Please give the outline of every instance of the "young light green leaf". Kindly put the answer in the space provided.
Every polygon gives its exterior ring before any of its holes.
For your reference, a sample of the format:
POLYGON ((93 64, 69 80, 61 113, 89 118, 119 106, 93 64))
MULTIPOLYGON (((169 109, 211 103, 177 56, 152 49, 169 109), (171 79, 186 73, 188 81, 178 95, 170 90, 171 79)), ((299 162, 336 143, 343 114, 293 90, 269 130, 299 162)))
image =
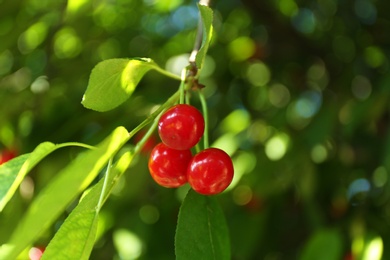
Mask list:
POLYGON ((62 147, 71 146, 81 146, 85 147, 88 146, 83 144, 74 142, 70 143, 65 143, 56 145, 50 142, 45 142, 38 145, 31 153, 22 155, 15 158, 5 163, 0 166, 0 213, 4 208, 5 206, 14 194, 17 189, 24 178, 37 164, 47 156, 56 150, 62 147))
POLYGON ((37 196, 34 200, 12 235, 8 244, 8 248, 12 248, 12 250, 7 252, 0 251, 0 255, 4 259, 15 259, 21 251, 31 243, 46 229, 56 220, 61 213, 69 204, 73 200, 94 180, 100 171, 107 163, 128 140, 129 136, 127 130, 122 127, 118 127, 111 135, 98 145, 97 149, 87 151, 82 153, 56 176, 37 196))
POLYGON ((153 60, 146 58, 134 58, 132 59, 111 59, 103 61, 97 64, 91 73, 86 91, 83 97, 82 104, 87 108, 102 112, 113 109, 127 100, 131 95, 142 78, 148 71, 153 69, 165 75, 178 79, 180 78, 160 68, 153 60))
POLYGON ((0 166, 0 212, 1 212, 14 193, 14 192, 19 184, 16 184, 16 180, 22 166, 29 157, 30 154, 23 154, 1 165, 0 166), (13 186, 17 186, 16 187, 12 189, 13 186))
POLYGON ((64 222, 47 247, 41 259, 42 260, 49 259, 80 259, 78 260, 89 259, 96 237, 98 222, 98 215, 104 200, 108 197, 116 181, 120 176, 128 167, 130 164, 132 157, 131 153, 125 153, 112 168, 107 171, 105 179, 103 178, 92 188, 86 194, 64 222))
POLYGON ((0 166, 0 211, 2 211, 7 203, 9 201, 24 178, 31 170, 34 167, 44 158, 52 152, 58 148, 52 143, 48 142, 44 142, 37 146, 31 154, 22 155, 0 166))
POLYGON ((212 9, 207 6, 199 4, 198 5, 199 11, 203 26, 203 35, 201 47, 198 52, 195 59, 198 70, 200 70, 203 66, 204 61, 207 53, 212 36, 213 30, 212 21, 213 23, 213 13, 212 9))
POLYGON ((318 231, 314 233, 305 246, 301 255, 299 259, 302 260, 309 260, 314 259, 318 260, 341 259, 342 255, 343 244, 341 235, 339 231, 332 229, 324 229, 318 231))
POLYGON ((219 260, 230 259, 230 243, 227 225, 222 211, 215 197, 199 195, 191 189, 185 199, 181 207, 179 214, 175 238, 175 249, 176 259, 180 260, 182 259, 186 260, 211 259, 219 260))

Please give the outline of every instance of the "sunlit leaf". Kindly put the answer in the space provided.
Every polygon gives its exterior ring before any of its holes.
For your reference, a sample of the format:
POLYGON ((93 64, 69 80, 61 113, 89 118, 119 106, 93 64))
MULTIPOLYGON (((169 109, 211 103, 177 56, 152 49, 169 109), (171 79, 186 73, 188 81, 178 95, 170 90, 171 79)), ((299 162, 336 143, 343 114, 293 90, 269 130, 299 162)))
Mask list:
POLYGON ((82 104, 87 108, 102 112, 113 109, 123 103, 129 98, 144 75, 152 69, 156 70, 161 73, 174 78, 178 77, 163 70, 153 61, 147 58, 135 58, 133 59, 111 59, 103 61, 97 64, 91 73, 87 89, 82 100, 82 104))
POLYGON ((74 259, 88 259, 93 247, 96 237, 98 222, 98 215, 104 201, 108 196, 114 185, 119 177, 128 167, 131 161, 132 157, 130 153, 125 153, 113 167, 108 172, 108 177, 103 178, 90 190, 86 194, 76 208, 73 210, 49 244, 46 249, 41 259, 65 259, 69 258, 74 259))
POLYGON ((0 166, 0 213, 4 208, 5 206, 14 194, 26 175, 41 161, 47 156, 56 150, 63 147, 72 146, 86 146, 83 144, 74 142, 58 144, 56 145, 50 142, 45 142, 40 144, 30 153, 19 156, 0 166))
POLYGON ((204 196, 198 194, 192 190, 190 190, 185 199, 180 209, 176 233, 175 240, 175 247, 176 259, 194 260, 203 259, 230 259, 230 243, 227 225, 224 216, 223 212, 214 196, 204 196))
POLYGON ((213 19, 213 13, 212 9, 206 6, 199 4, 198 6, 203 25, 203 35, 201 47, 199 51, 196 56, 196 64, 199 70, 203 67, 204 62, 209 46, 212 36, 213 29, 212 25, 213 19))
POLYGON ((34 151, 29 154, 22 155, 0 166, 0 211, 2 211, 5 206, 12 196, 22 181, 26 174, 44 158, 59 147, 49 142, 44 142, 37 146, 34 151))
POLYGON ((318 260, 341 259, 342 257, 342 251, 343 247, 342 238, 340 234, 337 230, 329 229, 324 229, 318 231, 314 233, 305 246, 303 250, 302 254, 299 259, 302 260, 310 260, 314 259, 318 260))
POLYGON ((22 155, 17 157, 1 165, 0 166, 0 211, 2 211, 4 207, 12 196, 16 188, 12 189, 10 188, 13 186, 19 186, 14 183, 16 183, 16 179, 20 170, 25 162, 29 157, 29 154, 24 154, 22 155))
POLYGON ((81 154, 70 164, 60 172, 57 175, 37 196, 34 200, 12 235, 8 244, 13 250, 6 252, 0 251, 0 259, 12 259, 16 258, 18 254, 55 221, 61 213, 69 204, 73 200, 92 182, 111 157, 120 149, 129 138, 128 133, 124 127, 119 127, 97 147, 97 149, 87 151, 81 154))

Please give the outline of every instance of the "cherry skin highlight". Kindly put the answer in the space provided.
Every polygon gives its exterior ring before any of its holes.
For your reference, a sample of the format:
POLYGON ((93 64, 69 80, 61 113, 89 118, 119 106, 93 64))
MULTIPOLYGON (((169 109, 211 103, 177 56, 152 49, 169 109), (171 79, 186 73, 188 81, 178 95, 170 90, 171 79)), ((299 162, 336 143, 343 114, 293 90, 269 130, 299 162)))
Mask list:
POLYGON ((189 163, 192 157, 192 154, 190 150, 176 150, 169 147, 162 143, 160 143, 155 146, 151 152, 149 159, 148 166, 150 173, 153 179, 160 185, 164 187, 171 188, 175 188, 184 185, 187 181, 186 171, 189 163))
POLYGON ((179 104, 170 108, 163 114, 159 120, 158 127, 158 132, 161 139, 164 144, 171 148, 179 150, 186 150, 191 148, 197 144, 203 135, 204 131, 204 119, 200 111, 194 107, 190 105, 184 104, 179 104))
POLYGON ((230 184, 233 178, 234 172, 233 164, 231 159, 229 155, 221 149, 215 148, 209 148, 200 152, 194 156, 191 160, 187 170, 187 175, 188 181, 192 188, 197 192, 204 195, 214 195, 220 193, 226 189, 230 184))

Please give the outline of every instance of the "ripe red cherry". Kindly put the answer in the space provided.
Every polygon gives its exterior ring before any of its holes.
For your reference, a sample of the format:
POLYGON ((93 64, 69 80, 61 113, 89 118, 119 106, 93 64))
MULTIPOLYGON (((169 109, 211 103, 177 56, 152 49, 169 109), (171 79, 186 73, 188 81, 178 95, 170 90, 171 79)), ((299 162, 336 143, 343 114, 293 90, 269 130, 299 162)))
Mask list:
POLYGON ((150 173, 153 179, 160 185, 169 188, 175 188, 183 185, 187 182, 187 178, 186 173, 188 165, 192 157, 191 150, 176 150, 169 147, 162 143, 158 143, 152 151, 149 160, 148 165, 150 173))
POLYGON ((219 193, 223 191, 228 187, 231 182, 233 178, 234 172, 232 160, 228 154, 222 150, 217 148, 209 148, 200 152, 194 156, 191 160, 187 171, 187 175, 188 181, 192 188, 197 192, 204 195, 214 195, 219 193))
POLYGON ((158 124, 158 131, 161 139, 163 143, 170 147, 174 149, 181 150, 186 150, 191 148, 197 144, 203 135, 204 131, 204 120, 202 114, 194 107, 189 105, 183 104, 179 104, 172 107, 165 112, 161 117, 158 124))

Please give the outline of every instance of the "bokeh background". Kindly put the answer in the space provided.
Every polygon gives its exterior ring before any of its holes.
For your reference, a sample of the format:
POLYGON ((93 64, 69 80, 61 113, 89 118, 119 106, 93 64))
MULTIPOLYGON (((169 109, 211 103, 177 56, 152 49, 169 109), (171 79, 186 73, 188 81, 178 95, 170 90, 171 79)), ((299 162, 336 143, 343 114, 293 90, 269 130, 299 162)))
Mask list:
MULTIPOLYGON (((218 196, 230 229, 233 259, 322 259, 390 259, 390 127, 390 73, 389 67, 390 33, 389 2, 382 0, 250 0, 211 1, 215 14, 214 35, 200 82, 204 85, 210 112, 210 142, 226 150, 232 156, 235 166, 236 178, 227 192, 218 196)), ((130 100, 110 112, 100 113, 85 109, 80 103, 88 82, 89 73, 98 62, 110 58, 149 57, 168 70, 178 74, 186 64, 194 43, 198 18, 196 1, 176 0, 0 0, 0 150, 20 154, 30 152, 43 140, 57 143, 73 141, 96 144, 120 124, 131 130, 142 121, 148 114, 178 89, 179 82, 150 71, 141 82, 130 100)), ((178 210, 188 188, 165 189, 154 183, 147 172, 147 151, 136 159, 119 183, 102 211, 97 244, 90 259, 173 259, 175 229, 178 210)), ((0 243, 5 242, 30 202, 45 184, 80 152, 80 148, 68 148, 56 152, 40 163, 21 185, 20 190, 0 216, 0 243)), ((66 211, 55 225, 43 235, 34 246, 45 246, 66 216, 66 211)))

